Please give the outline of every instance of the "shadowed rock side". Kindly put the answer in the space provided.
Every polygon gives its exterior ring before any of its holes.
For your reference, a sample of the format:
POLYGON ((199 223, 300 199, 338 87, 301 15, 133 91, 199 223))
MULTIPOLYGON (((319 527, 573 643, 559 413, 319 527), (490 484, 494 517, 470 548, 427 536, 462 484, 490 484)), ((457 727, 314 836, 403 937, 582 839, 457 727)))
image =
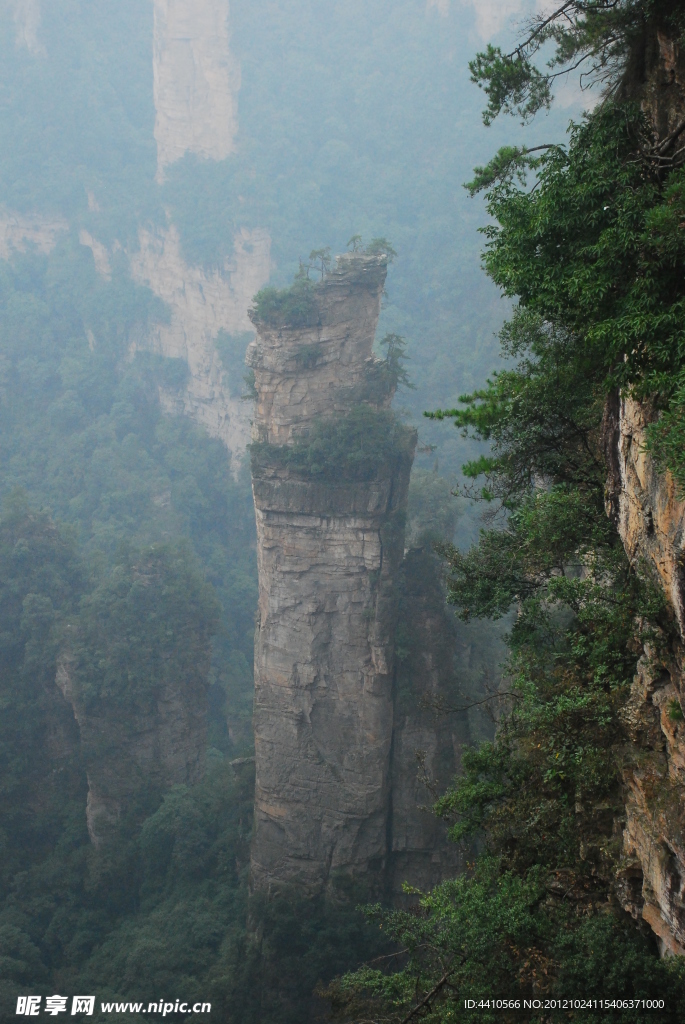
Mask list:
MULTIPOLYGON (((325 884, 335 872, 365 873, 372 887, 384 885, 388 851, 397 575, 403 552, 404 518, 415 434, 403 426, 404 449, 359 479, 341 463, 337 473, 296 468, 282 455, 307 440, 317 423, 345 423, 378 364, 371 353, 386 273, 386 257, 350 254, 337 258, 336 267, 315 289, 307 327, 276 326, 255 320, 258 333, 247 354, 256 378, 255 440, 273 448, 271 457, 256 459, 253 447, 253 485, 257 522, 259 602, 255 657, 256 828, 252 852, 252 884, 259 888, 281 881, 296 881, 312 888, 325 884)), ((393 395, 386 389, 375 402, 366 399, 370 415, 382 416, 393 395)))
POLYGON ((685 502, 678 499, 675 482, 669 473, 659 474, 645 446, 649 418, 646 408, 628 397, 610 400, 605 414, 604 437, 610 473, 607 491, 607 508, 616 523, 627 554, 636 567, 654 571, 673 610, 677 628, 669 650, 647 648, 639 661, 624 722, 636 749, 634 757, 624 772, 626 815, 623 837, 623 861, 619 880, 623 905, 635 918, 642 917, 658 936, 663 951, 685 955, 685 723, 677 713, 685 704, 684 674, 685 658, 685 578, 682 571, 685 546, 685 502))
POLYGON ((464 699, 455 699, 455 659, 457 622, 448 606, 440 573, 441 566, 428 540, 425 545, 406 552, 402 569, 402 586, 396 648, 397 659, 392 764, 391 878, 390 887, 395 899, 401 895, 403 882, 426 891, 448 877, 454 876, 463 866, 463 854, 460 847, 448 839, 446 823, 436 817, 431 808, 435 798, 444 792, 460 769, 462 748, 470 742, 467 712, 444 713, 447 708, 464 704, 464 699))
POLYGON ((74 664, 66 653, 59 662, 56 677, 57 686, 72 709, 78 727, 88 786, 86 816, 90 839, 97 848, 116 836, 120 825, 125 822, 141 820, 156 807, 162 794, 174 785, 198 783, 203 776, 207 729, 206 716, 208 662, 176 672, 170 668, 162 686, 151 701, 132 708, 113 701, 103 701, 91 708, 83 700, 74 684, 74 664))
POLYGON ((157 807, 163 793, 176 784, 193 785, 203 777, 207 732, 207 696, 215 606, 205 583, 187 562, 185 553, 153 548, 114 570, 112 578, 83 600, 79 617, 67 626, 57 662, 56 685, 72 710, 79 730, 82 759, 88 781, 87 822, 91 841, 98 846, 118 836, 120 827, 138 824, 157 807))

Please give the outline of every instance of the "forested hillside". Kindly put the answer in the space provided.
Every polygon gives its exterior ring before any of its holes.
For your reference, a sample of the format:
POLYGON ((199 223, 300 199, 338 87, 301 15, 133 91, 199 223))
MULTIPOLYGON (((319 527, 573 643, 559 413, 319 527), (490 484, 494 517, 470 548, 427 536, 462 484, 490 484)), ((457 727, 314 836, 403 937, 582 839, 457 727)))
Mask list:
POLYGON ((532 22, 511 54, 491 46, 471 62, 472 74, 486 92, 485 123, 506 112, 528 119, 549 103, 555 74, 578 61, 605 88, 603 103, 570 129, 565 145, 503 149, 476 173, 470 191, 485 190, 493 223, 486 228, 485 267, 492 280, 518 304, 499 337, 509 364, 454 408, 430 414, 491 443, 491 452, 465 466, 495 522, 468 553, 446 545, 449 599, 463 619, 497 618, 515 608, 497 736, 464 757, 464 774, 435 806, 450 822, 454 841, 480 840, 481 852, 468 873, 421 897, 419 913, 370 911, 407 953, 400 971, 364 968, 331 989, 344 1019, 453 1021, 471 1019, 464 992, 475 998, 481 1020, 591 1020, 602 1010, 611 1019, 677 1021, 684 1015, 683 937, 682 604, 675 564, 682 565, 682 331, 683 29, 682 5, 665 2, 598 2, 564 4, 532 22))

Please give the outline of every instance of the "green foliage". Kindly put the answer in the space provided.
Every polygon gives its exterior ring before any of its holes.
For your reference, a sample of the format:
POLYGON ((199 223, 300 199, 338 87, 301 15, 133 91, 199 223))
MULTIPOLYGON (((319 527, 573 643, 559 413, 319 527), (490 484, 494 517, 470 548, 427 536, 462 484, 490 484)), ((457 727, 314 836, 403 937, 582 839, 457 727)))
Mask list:
POLYGON ((400 335, 392 333, 382 338, 378 345, 382 352, 385 348, 384 358, 376 359, 367 366, 364 383, 357 389, 356 396, 361 402, 368 402, 373 405, 380 405, 392 399, 398 388, 416 390, 404 365, 407 360, 405 339, 400 335))
POLYGON ((103 701, 144 707, 156 698, 170 671, 181 680, 206 675, 211 638, 218 624, 219 606, 211 587, 205 582, 187 543, 174 546, 156 545, 143 551, 127 550, 110 575, 83 600, 73 641, 67 633, 65 642, 74 661, 74 679, 77 694, 87 707, 103 701))
POLYGON ((399 467, 408 463, 415 443, 415 432, 402 424, 390 410, 375 410, 367 405, 357 405, 348 414, 338 419, 321 419, 313 423, 308 436, 288 446, 278 446, 263 442, 254 442, 250 447, 253 471, 258 474, 273 466, 284 468, 297 475, 329 481, 344 480, 370 480, 394 475, 399 467))
POLYGON ((388 263, 392 263, 397 256, 397 252, 385 237, 372 238, 363 251, 369 255, 386 255, 388 263))
POLYGON ((3 205, 29 216, 66 217, 76 228, 87 227, 100 241, 135 245, 142 211, 148 216, 164 217, 154 179, 156 167, 155 116, 150 68, 152 10, 131 0, 122 0, 114 17, 109 6, 80 0, 65 0, 58 10, 50 6, 41 12, 35 26, 35 45, 32 53, 18 38, 19 18, 12 3, 0 7, 0 64, 3 68, 0 111, 0 135, 14 142, 0 154, 0 190, 3 205), (102 208, 100 212, 89 208, 88 192, 102 208))
POLYGON ((673 171, 665 185, 636 158, 640 138, 648 129, 638 109, 605 104, 578 126, 571 126, 568 153, 554 147, 541 158, 537 188, 528 192, 505 180, 488 192, 488 209, 497 223, 484 230, 488 240, 484 266, 507 295, 518 295, 521 305, 545 321, 558 325, 576 342, 579 364, 591 378, 610 376, 617 383, 639 385, 643 390, 659 388, 662 376, 679 370, 685 351, 683 328, 683 244, 673 230, 682 171, 673 171))
POLYGON ((55 971, 63 990, 98 992, 95 1020, 108 1019, 99 1013, 99 998, 157 1001, 161 992, 174 994, 168 998, 207 1000, 223 1010, 227 971, 240 969, 231 965, 231 953, 244 937, 247 906, 246 878, 251 830, 253 775, 248 766, 234 768, 222 761, 195 788, 175 787, 133 837, 122 835, 116 848, 97 852, 90 850, 85 827, 72 831, 43 864, 24 865, 23 873, 16 877, 12 895, 0 911, 0 940, 7 959, 0 992, 3 1016, 14 1015, 18 984, 46 994, 55 992, 55 971))
MULTIPOLYGON (((680 251, 680 170, 661 181, 634 157, 644 128, 639 112, 606 104, 572 131, 568 153, 554 147, 539 158, 536 188, 527 191, 515 181, 517 153, 492 172, 488 203, 493 219, 485 261, 491 277, 520 304, 499 337, 509 365, 478 390, 462 397, 461 407, 429 414, 436 420, 451 418, 462 431, 490 444, 490 451, 464 468, 468 478, 487 477, 480 497, 497 500, 500 523, 483 530, 478 545, 466 553, 446 545, 448 598, 464 619, 515 615, 508 637, 507 688, 495 741, 463 753, 463 771, 437 803, 436 810, 449 821, 453 840, 477 842, 481 851, 471 874, 420 898, 416 914, 380 916, 408 957, 400 971, 363 971, 341 983, 342 1012, 364 1009, 398 1022, 412 1015, 434 1022, 465 1019, 463 995, 560 994, 571 976, 593 997, 607 994, 607 974, 618 993, 670 992, 666 1019, 677 1021, 685 1000, 683 964, 662 965, 652 941, 630 925, 613 892, 621 844, 615 825, 623 813, 621 779, 629 749, 622 718, 638 656, 647 642, 657 663, 672 625, 661 590, 631 566, 604 506, 605 469, 601 448, 602 409, 608 388, 618 382, 668 398, 682 361, 682 255, 680 251), (489 937, 494 942, 491 962, 482 953, 489 937), (505 908, 499 892, 511 888, 505 908), (630 971, 613 968, 623 958, 630 971)), ((677 446, 677 385, 673 405, 652 428, 652 444, 677 446)), ((531 1012, 523 1020, 557 1019, 554 1014, 531 1012)), ((648 1011, 635 1009, 631 1019, 646 1020, 648 1011)), ((509 86, 511 102, 525 102, 509 86)), ((575 1010, 569 1019, 591 1019, 575 1010)))
POLYGON ((379 372, 386 377, 388 390, 392 393, 400 386, 411 390, 415 389, 403 364, 407 360, 405 339, 401 335, 390 333, 384 336, 380 342, 381 349, 385 349, 384 359, 380 361, 379 372))
POLYGON ((318 270, 321 276, 321 281, 330 269, 331 264, 330 247, 329 246, 312 250, 309 255, 310 266, 318 270))
POLYGON ((536 15, 529 21, 512 52, 503 54, 500 48, 490 44, 469 63, 472 81, 484 89, 489 101, 483 115, 483 122, 489 126, 500 113, 519 115, 527 123, 539 110, 551 107, 553 80, 581 66, 585 82, 603 82, 609 91, 634 87, 628 76, 640 74, 646 37, 656 28, 678 36, 685 27, 685 21, 679 4, 673 0, 565 0, 554 5, 553 9, 536 15), (555 47, 543 71, 535 63, 535 58, 544 50, 548 53, 548 43, 555 47))
POLYGON ((250 317, 254 323, 274 328, 300 328, 317 325, 319 318, 319 311, 316 295, 316 288, 305 276, 295 280, 291 287, 279 290, 273 287, 265 287, 254 296, 254 304, 250 311, 250 317))
MULTIPOLYGON (((147 290, 134 287, 122 266, 108 283, 98 278, 82 247, 66 245, 47 257, 28 255, 0 264, 0 455, 3 467, 0 494, 6 495, 14 486, 23 486, 33 503, 50 507, 57 518, 74 526, 78 543, 102 580, 116 559, 122 539, 136 548, 187 536, 223 606, 219 631, 214 643, 213 686, 217 686, 217 713, 222 715, 226 693, 240 679, 239 703, 250 697, 250 669, 252 657, 252 603, 256 597, 253 509, 247 472, 235 480, 223 446, 186 421, 162 416, 158 401, 158 387, 179 379, 179 361, 146 357, 124 362, 129 333, 140 329, 138 325, 165 313, 147 290)), ((229 743, 224 726, 220 745, 229 743)))
POLYGON ((469 65, 473 82, 484 88, 488 97, 487 107, 483 114, 484 124, 490 125, 500 112, 519 115, 524 123, 542 108, 550 109, 551 95, 548 77, 537 69, 533 63, 520 52, 504 55, 499 47, 488 44, 486 50, 475 57, 469 65))
POLYGON ((54 687, 59 632, 66 616, 74 612, 87 581, 72 537, 67 530, 57 528, 46 514, 32 511, 23 495, 16 493, 6 500, 0 523, 0 700, 3 710, 0 725, 0 896, 4 899, 16 873, 45 856, 68 826, 76 802, 84 797, 78 766, 66 761, 61 772, 54 771, 60 729, 65 749, 75 742, 73 719, 54 687))
POLYGON ((527 173, 538 168, 541 163, 541 158, 529 155, 544 149, 549 149, 553 147, 546 145, 528 149, 512 146, 503 146, 485 166, 474 168, 474 179, 464 185, 472 197, 483 190, 491 187, 498 182, 510 184, 516 179, 521 186, 525 184, 527 177, 527 173))
POLYGON ((464 408, 435 411, 424 415, 437 420, 452 418, 456 427, 490 444, 489 454, 464 466, 465 477, 473 479, 485 474, 486 482, 480 493, 487 501, 497 497, 506 508, 513 508, 536 482, 549 480, 577 484, 597 490, 603 485, 604 467, 598 444, 598 437, 603 405, 603 391, 587 372, 572 335, 548 322, 542 321, 538 314, 519 307, 500 333, 503 354, 510 359, 522 357, 517 365, 494 375, 486 388, 461 397, 464 408))
POLYGON ((681 721, 685 718, 680 703, 677 699, 674 699, 669 702, 668 711, 669 718, 673 721, 681 721))
MULTIPOLYGON (((464 1006, 467 998, 491 1001, 478 1011, 479 1019, 489 1022, 593 1021, 597 1010, 523 1009, 522 1000, 588 998, 599 992, 598 998, 664 999, 667 1009, 658 1011, 662 1020, 676 1023, 685 1005, 683 994, 684 969, 682 963, 659 960, 649 942, 607 908, 602 914, 576 921, 568 907, 551 905, 541 872, 533 870, 525 879, 509 871, 502 872, 494 861, 482 860, 473 874, 443 883, 430 893, 420 896, 420 913, 369 911, 403 951, 405 966, 395 974, 368 967, 345 977, 329 991, 340 1018, 347 1020, 380 1019, 400 1024, 410 1013, 431 1024, 445 1024, 471 1020, 475 1011, 464 1006), (519 1007, 492 1007, 492 999, 519 1000, 519 1007), (422 1013, 412 1012, 421 1005, 422 1013)), ((655 1011, 639 1007, 620 1012, 620 1020, 648 1022, 655 1011)))
POLYGON ((670 470, 674 477, 680 494, 685 493, 685 373, 681 372, 672 380, 672 394, 666 410, 662 411, 657 420, 647 427, 647 445, 660 471, 670 470))

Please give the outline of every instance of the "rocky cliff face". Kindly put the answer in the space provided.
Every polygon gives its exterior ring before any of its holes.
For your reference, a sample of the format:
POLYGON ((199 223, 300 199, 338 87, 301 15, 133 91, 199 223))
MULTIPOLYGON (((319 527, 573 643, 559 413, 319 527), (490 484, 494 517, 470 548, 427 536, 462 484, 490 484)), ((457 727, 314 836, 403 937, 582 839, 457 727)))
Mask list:
POLYGON ((202 578, 190 568, 183 554, 170 555, 164 548, 151 548, 113 570, 110 578, 81 602, 80 611, 65 628, 57 662, 56 685, 72 709, 79 730, 81 753, 88 780, 87 821, 92 842, 99 846, 124 826, 138 823, 156 807, 163 793, 173 785, 197 783, 203 774, 206 743, 208 678, 215 607, 202 578))
MULTIPOLYGON (((636 919, 643 918, 656 934, 663 952, 685 955, 685 723, 682 716, 685 705, 685 502, 679 499, 672 475, 658 472, 646 447, 646 430, 653 411, 630 397, 614 395, 606 404, 603 437, 608 470, 607 511, 616 524, 628 556, 639 571, 647 571, 660 583, 675 620, 671 637, 657 636, 640 657, 624 719, 632 744, 624 770, 625 824, 623 831, 623 861, 619 874, 619 892, 624 906, 636 919)), ((677 42, 658 30, 645 41, 643 74, 627 79, 624 89, 627 97, 639 100, 652 125, 655 141, 664 140, 664 153, 672 154, 676 130, 685 113, 685 56, 677 42)))
MULTIPOLYGON (((160 389, 161 402, 167 412, 187 415, 226 444, 236 471, 249 441, 249 411, 241 399, 243 368, 223 364, 215 342, 220 331, 233 337, 254 332, 246 314, 253 296, 268 280, 271 271, 270 236, 265 229, 239 229, 233 240, 233 254, 215 271, 188 264, 183 258, 178 231, 173 224, 157 230, 140 229, 139 250, 129 255, 133 279, 148 286, 169 306, 170 322, 154 324, 148 337, 132 339, 131 351, 140 348, 187 361, 189 374, 181 390, 160 389)), ((240 85, 240 68, 230 49, 229 0, 154 0, 153 79, 159 180, 167 167, 190 152, 211 160, 224 160, 232 154, 237 127, 237 97, 240 85)), ((67 219, 23 215, 0 208, 0 259, 33 247, 46 254, 53 250, 61 233, 70 229, 67 219)), ((44 52, 39 33, 41 17, 40 0, 8 0, 15 21, 17 44, 37 56, 44 52)), ((112 252, 88 230, 80 229, 79 242, 91 250, 98 273, 110 279, 112 252)), ((95 195, 88 193, 88 207, 93 212, 100 210, 95 195)))
POLYGON ((223 440, 237 465, 249 440, 249 411, 240 399, 243 370, 238 371, 239 381, 231 380, 229 369, 222 364, 216 341, 220 330, 235 336, 254 329, 246 315, 252 298, 268 279, 270 272, 270 235, 265 231, 244 229, 235 236, 233 257, 219 270, 210 271, 186 263, 182 255, 178 233, 172 225, 168 230, 156 233, 140 230, 140 250, 130 258, 133 278, 149 286, 167 305, 170 311, 169 323, 156 323, 141 346, 166 356, 185 359, 190 373, 181 393, 161 390, 160 396, 166 411, 188 415, 207 429, 208 433, 223 440))
MULTIPOLYGON (((395 587, 403 549, 403 520, 414 441, 413 435, 393 472, 379 470, 366 479, 310 478, 275 460, 252 468, 258 539, 259 604, 255 657, 256 828, 252 854, 252 883, 261 888, 280 881, 296 881, 312 888, 326 883, 335 872, 362 873, 380 885, 388 855, 393 698, 395 587)), ((282 449, 302 440, 316 421, 346 418, 374 363, 372 347, 386 273, 385 257, 350 254, 338 258, 336 268, 317 289, 314 321, 307 327, 270 326, 260 323, 247 357, 256 377, 255 439, 282 449)))
POLYGON ((67 231, 69 226, 65 219, 58 217, 49 218, 37 216, 25 216, 16 212, 0 208, 0 259, 10 259, 14 252, 23 252, 32 247, 47 255, 53 250, 61 233, 67 231))
MULTIPOLYGON (((164 355, 186 359, 189 370, 188 383, 181 394, 161 391, 162 403, 168 412, 187 414, 226 444, 236 470, 249 439, 249 415, 240 397, 242 380, 229 380, 228 368, 222 365, 215 343, 219 330, 235 335, 252 330, 246 314, 253 295, 266 283, 270 274, 270 238, 267 230, 241 230, 235 235, 233 256, 221 269, 210 272, 187 264, 182 257, 178 233, 173 225, 156 234, 140 230, 140 252, 131 259, 134 277, 147 284, 171 309, 170 324, 157 324, 144 346, 164 355)), ((229 0, 154 0, 153 80, 156 116, 155 129, 158 157, 158 180, 163 180, 165 168, 189 153, 211 160, 223 161, 231 155, 238 127, 237 98, 240 85, 240 68, 230 49, 229 0)))
POLYGON ((633 745, 624 773, 626 820, 623 836, 623 862, 620 875, 620 891, 623 904, 635 918, 642 917, 655 932, 664 951, 685 955, 685 723, 681 712, 685 702, 685 577, 683 573, 683 553, 685 545, 685 503, 678 498, 672 476, 658 473, 651 457, 645 450, 648 411, 632 398, 615 398, 606 406, 605 429, 610 476, 607 492, 609 513, 614 519, 629 558, 640 571, 651 571, 661 584, 676 619, 675 637, 669 642, 647 647, 640 658, 624 720, 633 745))
POLYGON ((82 755, 85 762, 88 787, 86 814, 89 835, 94 846, 101 846, 115 834, 124 820, 137 820, 152 810, 162 794, 175 784, 195 784, 203 776, 206 741, 206 708, 209 659, 208 652, 206 661, 185 675, 169 670, 168 677, 151 706, 133 708, 105 702, 96 709, 87 707, 73 683, 73 664, 67 654, 59 662, 56 678, 57 686, 72 709, 79 730, 82 755))
POLYGON ((154 0, 154 47, 153 58, 154 96, 156 112, 155 135, 158 151, 158 178, 163 179, 164 168, 189 152, 214 160, 223 160, 232 152, 237 128, 237 95, 240 85, 240 68, 229 49, 228 0, 154 0))

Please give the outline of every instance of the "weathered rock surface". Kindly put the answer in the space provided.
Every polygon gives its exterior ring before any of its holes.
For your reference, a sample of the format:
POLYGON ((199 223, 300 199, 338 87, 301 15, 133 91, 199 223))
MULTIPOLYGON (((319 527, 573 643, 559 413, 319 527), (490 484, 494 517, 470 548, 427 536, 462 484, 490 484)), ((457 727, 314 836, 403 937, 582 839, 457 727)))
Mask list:
POLYGON ((79 729, 82 754, 85 763, 88 786, 86 812, 89 835, 94 845, 99 847, 114 835, 124 819, 136 820, 153 810, 162 793, 175 784, 192 784, 200 780, 203 774, 207 727, 206 714, 209 650, 208 645, 205 659, 194 665, 169 663, 165 680, 150 705, 136 707, 105 700, 96 706, 86 704, 74 683, 74 664, 67 651, 59 661, 56 676, 57 687, 71 707, 79 729))
POLYGON ((270 277, 270 235, 261 229, 243 230, 235 236, 233 257, 220 270, 208 271, 201 267, 188 265, 183 258, 177 230, 172 226, 158 233, 140 230, 140 251, 131 257, 133 278, 147 286, 170 307, 170 322, 154 324, 149 336, 136 345, 169 357, 185 359, 189 369, 188 381, 180 392, 161 391, 160 395, 165 411, 189 416, 225 443, 237 465, 244 453, 249 439, 249 409, 241 398, 243 368, 238 382, 229 379, 229 371, 222 365, 215 339, 220 331, 237 334, 253 330, 247 314, 253 296, 270 277))
POLYGON ((230 51, 228 22, 229 8, 227 0, 154 0, 154 41, 153 64, 154 98, 156 113, 155 132, 158 154, 158 178, 163 178, 164 168, 189 152, 214 160, 224 160, 233 150, 237 126, 237 96, 240 86, 240 68, 230 51))
POLYGON ((649 420, 648 411, 632 398, 622 397, 612 411, 614 459, 611 484, 612 512, 627 553, 632 562, 645 561, 655 570, 676 615, 681 635, 685 635, 685 578, 683 574, 682 562, 685 545, 685 501, 679 500, 674 480, 669 473, 659 474, 646 447, 646 430, 649 420))
MULTIPOLYGON (((619 894, 625 908, 636 918, 643 918, 657 935, 663 953, 685 954, 685 730, 681 713, 685 702, 685 503, 678 496, 674 480, 668 472, 659 473, 646 449, 647 429, 653 411, 630 397, 614 395, 607 402, 603 427, 604 452, 609 474, 607 485, 607 512, 616 524, 628 557, 638 570, 651 572, 662 588, 675 618, 673 636, 647 647, 639 661, 624 719, 632 747, 628 750, 624 778, 625 799, 624 860, 619 873, 619 894)), ((623 84, 624 99, 639 101, 650 122, 655 142, 661 144, 661 153, 670 158, 683 139, 676 130, 685 115, 685 53, 677 41, 658 28, 646 33, 641 69, 628 75, 623 84)))
MULTIPOLYGON (((386 274, 385 256, 364 256, 351 253, 337 258, 336 268, 325 280, 317 322, 310 326, 293 329, 259 326, 257 336, 248 349, 247 362, 255 370, 257 394, 254 419, 255 439, 281 445, 289 443, 304 432, 315 418, 345 414, 358 397, 368 377, 369 368, 374 361, 372 346, 380 309, 380 301, 386 274)), ((380 403, 383 407, 389 405, 393 395, 386 395, 380 403)))
MULTIPOLYGON (((384 884, 388 856, 397 574, 403 551, 403 521, 413 446, 398 471, 367 480, 300 480, 287 469, 275 467, 253 472, 258 544, 259 604, 255 659, 256 830, 252 849, 252 881, 258 888, 282 881, 295 881, 312 888, 326 883, 335 872, 363 873, 375 884, 384 884)), ((257 338, 248 351, 257 393, 254 438, 283 446, 303 435, 314 419, 345 416, 373 360, 372 347, 386 272, 385 257, 347 254, 317 290, 318 323, 304 328, 258 326, 257 338)))
POLYGON ((32 247, 47 255, 53 250, 61 233, 68 230, 68 223, 65 219, 58 217, 47 218, 39 216, 26 216, 15 212, 0 208, 0 259, 10 259, 13 253, 26 251, 32 247))
POLYGON ((685 954, 685 725, 683 721, 685 644, 683 553, 685 542, 685 503, 678 498, 674 480, 669 473, 658 473, 651 457, 645 449, 648 414, 646 408, 628 397, 611 400, 605 415, 605 441, 610 473, 607 496, 608 511, 615 521, 628 556, 637 568, 654 571, 674 612, 678 630, 670 652, 648 648, 640 660, 624 718, 634 749, 624 772, 626 814, 619 891, 624 906, 635 918, 642 917, 657 935, 663 952, 685 954))

